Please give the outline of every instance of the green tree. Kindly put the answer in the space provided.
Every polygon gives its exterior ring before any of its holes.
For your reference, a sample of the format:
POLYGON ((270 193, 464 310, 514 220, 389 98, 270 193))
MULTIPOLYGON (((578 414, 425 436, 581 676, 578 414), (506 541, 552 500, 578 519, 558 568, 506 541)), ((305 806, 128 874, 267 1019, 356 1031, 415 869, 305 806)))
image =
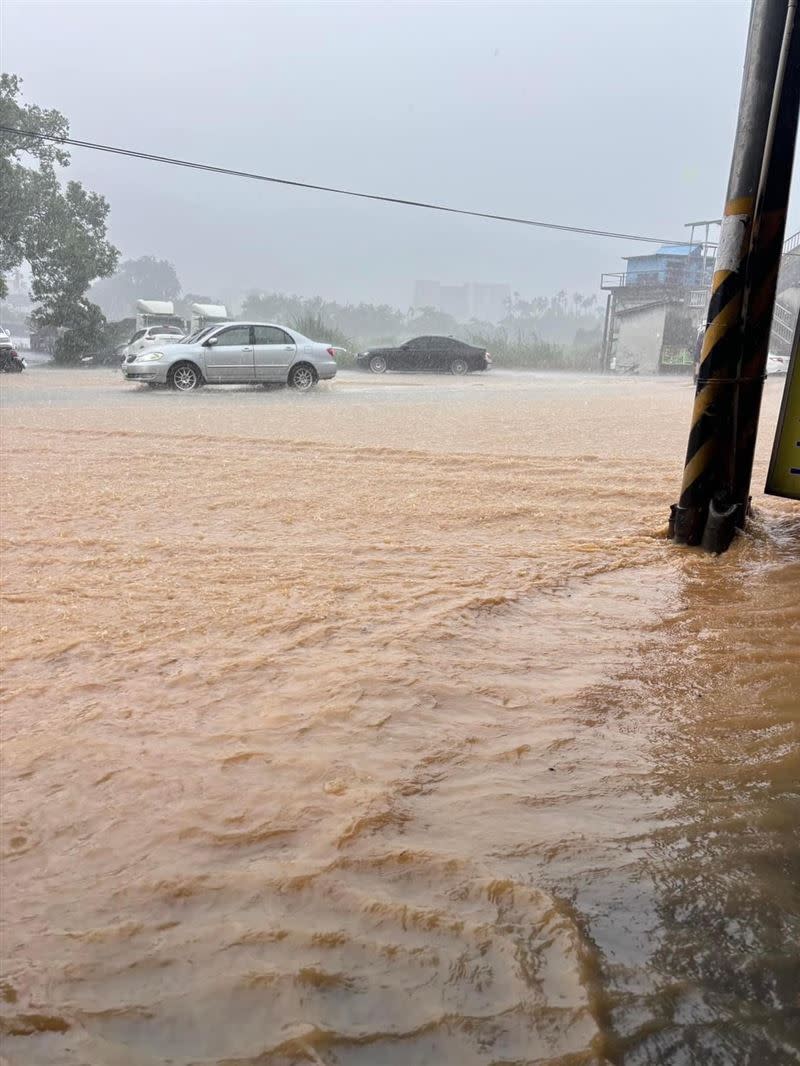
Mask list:
POLYGON ((241 311, 241 318, 268 321, 286 321, 296 318, 310 310, 319 306, 319 301, 307 300, 297 296, 280 293, 270 293, 251 291, 245 297, 241 311))
POLYGON ((38 325, 72 326, 74 318, 84 321, 86 306, 91 302, 84 296, 94 278, 112 272, 119 253, 105 239, 108 206, 103 197, 85 190, 80 183, 70 181, 63 193, 47 197, 42 204, 36 225, 27 237, 25 257, 30 264, 32 273, 31 294, 37 306, 34 314, 38 325))
MULTIPOLYGON (((76 348, 83 342, 94 348, 106 323, 100 310, 85 297, 92 280, 112 274, 119 253, 106 239, 106 223, 109 207, 103 196, 85 190, 79 182, 71 181, 63 189, 59 181, 59 168, 69 165, 69 155, 58 143, 0 133, 0 184, 4 204, 0 220, 0 297, 8 292, 4 274, 27 261, 32 271, 31 294, 36 305, 31 319, 36 326, 54 326, 73 332, 72 343, 76 348)), ((68 121, 58 112, 20 103, 20 78, 4 73, 0 77, 0 124, 38 134, 61 137, 68 134, 68 121)))
POLYGON ((187 321, 191 319, 192 315, 192 308, 193 304, 218 305, 224 305, 223 301, 217 298, 201 293, 185 293, 182 297, 175 302, 175 313, 179 315, 187 321))
MULTIPOLYGON (((49 194, 58 193, 56 167, 67 165, 69 156, 57 143, 0 133, 0 186, 2 190, 3 208, 0 218, 0 298, 8 294, 4 274, 19 266, 25 258, 32 227, 31 223, 49 194), (27 167, 21 160, 26 156, 36 165, 27 167)), ((55 110, 44 110, 35 106, 24 106, 18 102, 20 78, 3 72, 0 76, 0 124, 55 136, 65 136, 69 130, 66 119, 55 110)))
POLYGON ((407 323, 412 335, 440 334, 447 336, 454 335, 458 330, 458 321, 451 315, 431 307, 424 307, 417 310, 407 323))
POLYGON ((150 256, 122 261, 114 275, 97 282, 92 288, 91 296, 109 318, 122 318, 132 313, 137 299, 144 299, 178 301, 181 294, 181 285, 173 263, 150 256))

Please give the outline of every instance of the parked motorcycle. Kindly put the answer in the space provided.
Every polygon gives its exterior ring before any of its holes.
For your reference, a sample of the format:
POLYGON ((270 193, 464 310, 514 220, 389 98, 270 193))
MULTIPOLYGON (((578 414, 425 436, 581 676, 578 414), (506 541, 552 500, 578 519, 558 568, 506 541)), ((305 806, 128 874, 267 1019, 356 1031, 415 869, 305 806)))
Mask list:
POLYGON ((0 372, 5 373, 20 373, 26 368, 27 364, 25 358, 18 353, 12 346, 5 345, 0 347, 0 372))
POLYGON ((631 376, 639 374, 639 362, 634 362, 626 363, 622 364, 617 361, 616 358, 612 358, 609 368, 612 374, 631 376))

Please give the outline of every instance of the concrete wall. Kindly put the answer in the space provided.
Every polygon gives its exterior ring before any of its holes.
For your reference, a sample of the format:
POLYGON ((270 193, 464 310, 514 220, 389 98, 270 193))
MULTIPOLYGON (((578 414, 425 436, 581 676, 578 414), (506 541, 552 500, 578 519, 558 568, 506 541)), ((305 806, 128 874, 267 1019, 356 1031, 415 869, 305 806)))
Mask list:
POLYGON ((658 373, 667 304, 661 304, 655 307, 629 311, 617 318, 618 329, 614 352, 618 366, 634 362, 639 364, 640 373, 658 373))

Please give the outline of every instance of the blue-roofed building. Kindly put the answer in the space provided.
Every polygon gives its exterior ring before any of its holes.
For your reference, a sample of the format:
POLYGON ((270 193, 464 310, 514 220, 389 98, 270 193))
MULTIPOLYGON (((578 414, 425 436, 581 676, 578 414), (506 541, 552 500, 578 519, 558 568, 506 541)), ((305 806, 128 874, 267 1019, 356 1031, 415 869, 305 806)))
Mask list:
POLYGON ((703 248, 699 245, 690 245, 664 245, 655 252, 647 255, 624 257, 627 264, 625 285, 651 285, 694 289, 703 287, 708 283, 713 267, 713 257, 703 256, 703 248))
POLYGON ((609 293, 603 348, 603 364, 606 369, 633 364, 643 373, 691 372, 698 327, 703 323, 714 260, 703 243, 664 244, 652 253, 625 257, 626 271, 616 274, 603 274, 600 286, 609 293))
MULTIPOLYGON (((604 370, 618 369, 626 365, 635 366, 643 373, 691 373, 699 328, 704 327, 714 263, 710 250, 716 246, 709 243, 709 227, 720 223, 716 221, 691 223, 692 237, 689 243, 666 244, 649 254, 623 257, 627 268, 621 273, 601 275, 601 286, 608 294, 601 363, 604 370), (692 240, 697 227, 705 228, 705 239, 701 244, 692 240)), ((800 236, 799 232, 786 238, 777 288, 777 296, 771 327, 771 346, 776 354, 789 354, 800 306, 800 236)))

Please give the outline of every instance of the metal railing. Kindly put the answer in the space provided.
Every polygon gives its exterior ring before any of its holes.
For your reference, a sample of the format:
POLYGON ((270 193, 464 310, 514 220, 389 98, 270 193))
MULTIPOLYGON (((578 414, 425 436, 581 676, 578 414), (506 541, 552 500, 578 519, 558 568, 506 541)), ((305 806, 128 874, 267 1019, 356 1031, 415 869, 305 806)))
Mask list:
POLYGON ((624 286, 625 282, 625 273, 603 273, 601 276, 601 290, 607 290, 624 286))
POLYGON ((792 343, 796 319, 797 315, 789 308, 781 304, 776 301, 772 321, 771 331, 773 336, 788 344, 792 343))
POLYGON ((652 289, 684 290, 688 288, 699 289, 703 286, 710 286, 713 271, 709 269, 705 272, 689 270, 673 271, 643 271, 601 274, 601 289, 606 290, 624 287, 632 287, 652 289))
MULTIPOLYGON (((774 307, 771 329, 772 337, 791 345, 797 315, 789 308, 776 301, 774 307)), ((689 298, 689 307, 697 309, 706 308, 709 298, 709 291, 706 289, 690 291, 689 298)))

